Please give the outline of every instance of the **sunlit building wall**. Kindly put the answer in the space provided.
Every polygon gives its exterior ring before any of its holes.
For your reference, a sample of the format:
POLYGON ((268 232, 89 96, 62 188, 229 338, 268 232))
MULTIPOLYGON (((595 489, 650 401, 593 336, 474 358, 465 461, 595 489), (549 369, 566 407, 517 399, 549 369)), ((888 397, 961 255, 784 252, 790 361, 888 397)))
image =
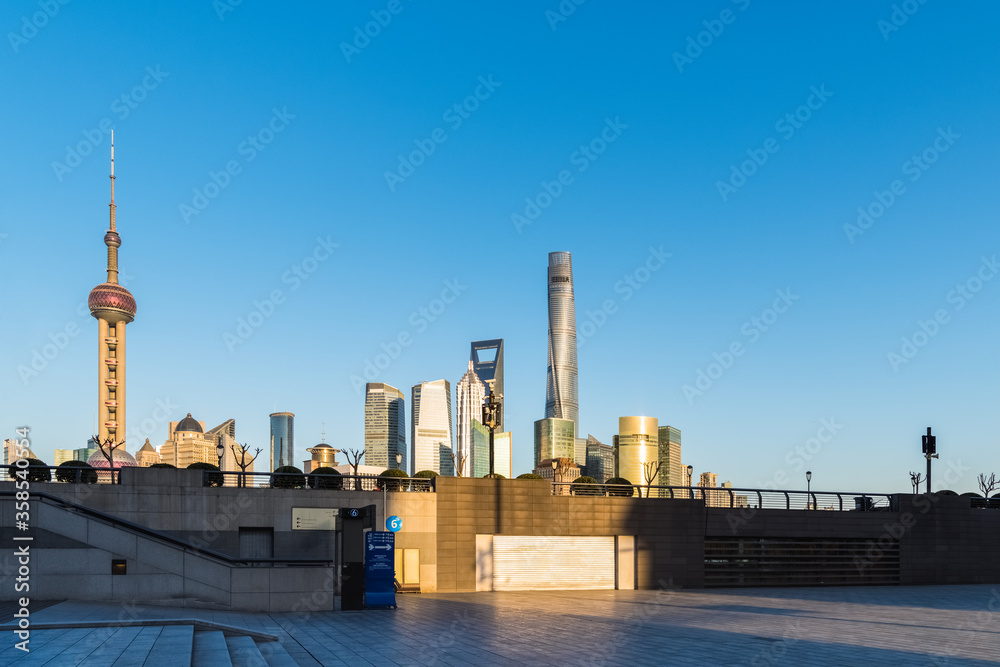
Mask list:
POLYGON ((452 443, 452 412, 450 384, 447 380, 442 379, 432 382, 424 382, 413 386, 411 392, 411 456, 413 463, 411 474, 424 470, 431 470, 443 475, 454 475, 454 469, 450 454, 453 452, 452 443))
POLYGON ((646 471, 652 472, 659 459, 658 434, 658 419, 644 416, 619 417, 619 432, 615 439, 616 459, 616 476, 624 478, 637 485, 645 485, 650 482, 653 486, 659 484, 659 473, 653 475, 651 480, 647 480, 646 471))

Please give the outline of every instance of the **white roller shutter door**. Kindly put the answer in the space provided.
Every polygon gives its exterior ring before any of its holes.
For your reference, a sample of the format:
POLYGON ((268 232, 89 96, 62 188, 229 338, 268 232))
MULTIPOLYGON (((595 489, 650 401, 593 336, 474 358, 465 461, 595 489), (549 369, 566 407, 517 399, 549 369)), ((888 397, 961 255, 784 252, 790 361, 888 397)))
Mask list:
POLYGON ((563 536, 555 537, 494 535, 493 540, 493 589, 499 591, 531 590, 615 589, 615 540, 614 536, 602 537, 563 536))

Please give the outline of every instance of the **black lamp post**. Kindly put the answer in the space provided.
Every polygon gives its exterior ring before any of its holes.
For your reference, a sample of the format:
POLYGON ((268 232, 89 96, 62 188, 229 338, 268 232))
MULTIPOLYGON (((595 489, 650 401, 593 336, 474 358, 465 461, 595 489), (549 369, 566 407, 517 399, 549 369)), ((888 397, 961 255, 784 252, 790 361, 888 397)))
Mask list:
POLYGON ((556 485, 556 473, 558 466, 558 460, 554 458, 551 461, 551 465, 553 472, 552 478, 553 480, 553 495, 558 495, 558 491, 556 485))
POLYGON ((694 499, 694 491, 692 487, 694 486, 693 481, 693 466, 688 464, 687 468, 689 487, 689 493, 690 499, 694 499))
POLYGON ((221 472, 223 459, 225 452, 225 448, 220 441, 217 445, 216 449, 218 457, 218 466, 221 472))
POLYGON ((488 397, 484 402, 482 408, 482 424, 488 428, 489 432, 489 478, 495 478, 494 461, 494 435, 495 429, 499 426, 502 402, 502 395, 495 395, 493 389, 493 383, 491 380, 490 385, 490 392, 488 397))
POLYGON ((806 471, 807 487, 807 509, 810 508, 811 488, 811 479, 812 475, 811 471, 806 471))
POLYGON ((397 452, 395 456, 395 458, 397 465, 397 469, 400 469, 401 462, 402 458, 402 454, 398 452, 397 452))

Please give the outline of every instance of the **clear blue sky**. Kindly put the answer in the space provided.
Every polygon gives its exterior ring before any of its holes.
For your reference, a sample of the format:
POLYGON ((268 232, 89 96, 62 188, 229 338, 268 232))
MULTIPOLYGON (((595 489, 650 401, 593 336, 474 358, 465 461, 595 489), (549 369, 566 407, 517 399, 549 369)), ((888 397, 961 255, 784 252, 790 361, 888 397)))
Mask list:
MULTIPOLYGON (((233 416, 239 440, 264 446, 273 409, 296 413, 297 460, 321 437, 341 449, 363 445, 363 399, 350 380, 403 332, 413 340, 377 377, 404 390, 423 380, 462 377, 472 339, 505 338, 507 422, 513 433, 515 474, 531 469, 533 421, 544 416, 547 252, 573 252, 578 328, 609 299, 614 310, 579 350, 581 432, 610 443, 619 415, 652 415, 683 430, 684 462, 745 487, 789 477, 780 487, 804 487, 804 469, 813 470, 813 488, 905 492, 910 470, 924 470, 918 439, 929 424, 939 435, 938 480, 951 464, 955 490, 973 490, 978 472, 999 472, 1000 285, 986 259, 1000 254, 996 198, 1000 9, 993 3, 912 3, 915 14, 894 16, 892 1, 815 6, 751 2, 631 3, 586 2, 557 22, 558 2, 473 5, 411 2, 242 3, 220 14, 221 1, 69 3, 47 18, 37 2, 11 0, 0 10, 3 110, 0 217, 2 393, 0 430, 29 425, 37 454, 85 445, 95 413, 96 323, 79 305, 104 277, 108 192, 108 127, 115 126, 121 266, 139 306, 128 332, 128 430, 152 419, 158 399, 213 425, 233 416), (276 289, 283 301, 238 345, 225 337, 276 289), (21 379, 33 356, 69 325, 79 330, 37 375, 21 379), (645 265, 652 246, 672 256, 632 293, 619 283, 645 265), (459 282, 458 296, 424 330, 418 309, 432 307, 448 281, 459 282), (528 226, 512 223, 541 192, 562 191, 528 226), (709 366, 735 343, 744 351, 726 370, 709 366), (858 206, 879 213, 878 193, 891 206, 857 230, 858 206), (310 263, 320 238, 339 245, 324 262, 310 263), (819 434, 828 440, 801 461, 794 451, 819 434), (701 396, 690 393, 700 370, 717 376, 701 396), (917 350, 902 345, 940 314, 917 350), (779 290, 791 290, 782 314, 767 313, 779 290), (432 146, 411 173, 399 158, 432 146), (355 35, 376 18, 367 43, 355 35), (971 280, 972 300, 953 290, 971 280), (764 332, 750 318, 772 321, 764 332)), ((157 446, 167 437, 163 421, 147 434, 157 446)))

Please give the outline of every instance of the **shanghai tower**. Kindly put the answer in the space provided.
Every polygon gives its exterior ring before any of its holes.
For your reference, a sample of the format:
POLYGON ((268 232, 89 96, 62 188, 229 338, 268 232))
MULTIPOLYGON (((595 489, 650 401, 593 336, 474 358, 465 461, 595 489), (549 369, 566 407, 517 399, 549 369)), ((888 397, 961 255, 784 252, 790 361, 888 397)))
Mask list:
POLYGON ((578 415, 577 345, 575 311, 571 256, 569 252, 550 252, 548 268, 548 358, 545 417, 566 419, 574 421, 574 438, 577 430, 578 415))

